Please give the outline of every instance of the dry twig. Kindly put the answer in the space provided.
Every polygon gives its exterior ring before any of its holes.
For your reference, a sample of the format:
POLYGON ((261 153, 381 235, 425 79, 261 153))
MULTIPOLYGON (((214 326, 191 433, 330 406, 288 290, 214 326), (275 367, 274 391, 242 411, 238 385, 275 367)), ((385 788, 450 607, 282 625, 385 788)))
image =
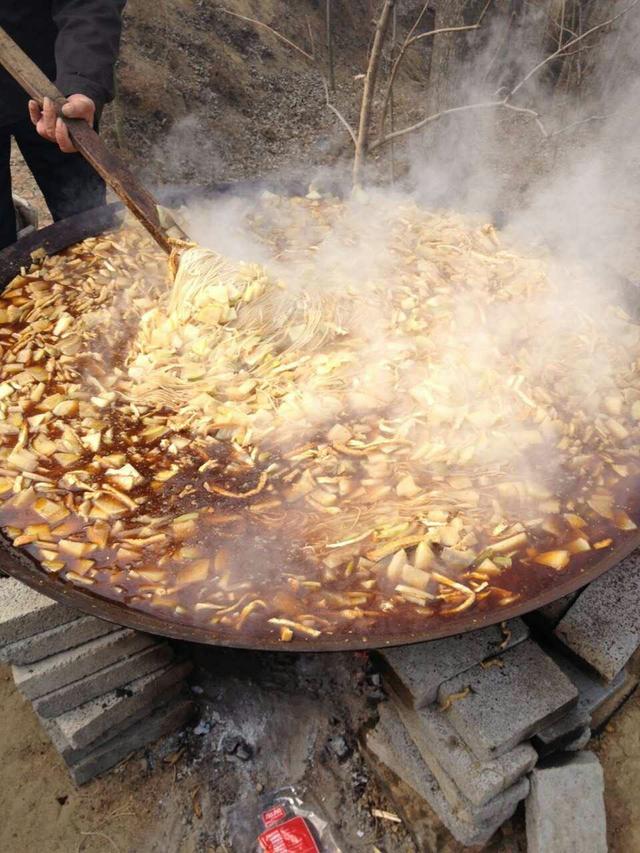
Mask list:
POLYGON ((278 39, 303 56, 309 61, 314 62, 314 56, 289 39, 281 33, 269 25, 262 21, 248 17, 225 8, 220 10, 224 13, 253 25, 264 29, 273 35, 278 39))

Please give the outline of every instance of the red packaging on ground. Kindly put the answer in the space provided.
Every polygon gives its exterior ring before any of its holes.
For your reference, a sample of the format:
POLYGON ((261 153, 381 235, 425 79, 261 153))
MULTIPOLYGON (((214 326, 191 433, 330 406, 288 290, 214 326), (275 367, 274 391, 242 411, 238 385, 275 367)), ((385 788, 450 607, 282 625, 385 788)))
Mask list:
POLYGON ((232 809, 230 816, 230 827, 234 853, 249 851, 253 853, 342 853, 327 821, 316 804, 302 798, 295 788, 288 787, 269 794, 252 803, 242 803, 232 809))

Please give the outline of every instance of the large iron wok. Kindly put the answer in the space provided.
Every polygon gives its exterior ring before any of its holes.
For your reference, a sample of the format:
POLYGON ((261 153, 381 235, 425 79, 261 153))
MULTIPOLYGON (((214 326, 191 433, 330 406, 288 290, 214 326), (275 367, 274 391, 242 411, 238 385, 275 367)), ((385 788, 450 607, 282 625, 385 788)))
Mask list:
MULTIPOLYGON (((552 577, 533 577, 522 585, 520 599, 506 606, 492 606, 482 610, 465 611, 452 616, 430 618, 418 629, 400 625, 385 627, 385 631, 365 638, 359 634, 299 639, 284 644, 276 638, 268 639, 221 632, 217 629, 179 623, 133 609, 119 602, 100 597, 86 589, 76 587, 54 575, 45 573, 34 558, 12 545, 7 537, 0 533, 0 569, 46 595, 89 614, 138 630, 193 642, 258 649, 275 649, 285 651, 323 651, 370 648, 416 643, 485 627, 532 611, 583 587, 616 565, 640 545, 640 530, 621 536, 614 547, 605 551, 593 551, 588 558, 566 572, 552 577)), ((121 215, 120 206, 110 205, 62 221, 27 236, 0 253, 0 289, 7 285, 23 266, 30 266, 32 251, 43 248, 47 254, 55 253, 88 237, 100 234, 117 223, 121 215)), ((631 505, 639 508, 636 496, 632 496, 631 505)))

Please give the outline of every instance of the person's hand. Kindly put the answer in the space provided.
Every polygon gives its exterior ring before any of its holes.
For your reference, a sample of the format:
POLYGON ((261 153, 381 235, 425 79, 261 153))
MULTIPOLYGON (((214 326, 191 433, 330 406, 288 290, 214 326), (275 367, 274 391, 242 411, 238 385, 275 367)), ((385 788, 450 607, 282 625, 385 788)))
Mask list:
MULTIPOLYGON (((54 102, 48 98, 45 98, 42 110, 36 101, 29 100, 29 111, 30 117, 39 135, 46 139, 56 143, 63 152, 70 153, 76 151, 64 122, 57 116, 54 102)), ((95 112, 95 103, 87 96, 80 94, 71 94, 62 107, 62 114, 69 118, 76 118, 83 119, 93 127, 95 112)))

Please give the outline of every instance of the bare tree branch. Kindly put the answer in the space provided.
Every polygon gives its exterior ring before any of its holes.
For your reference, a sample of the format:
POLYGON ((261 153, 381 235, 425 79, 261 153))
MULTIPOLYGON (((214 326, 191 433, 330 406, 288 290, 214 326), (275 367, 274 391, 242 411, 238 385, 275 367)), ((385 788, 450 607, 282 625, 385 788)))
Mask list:
POLYGON ((248 17, 222 7, 222 12, 236 18, 264 29, 269 32, 281 41, 303 56, 308 60, 314 62, 314 57, 305 50, 287 38, 281 33, 262 21, 248 17))
POLYGON ((597 31, 613 23, 626 14, 640 2, 640 0, 634 0, 627 7, 605 21, 593 26, 588 30, 565 43, 531 69, 519 83, 512 89, 507 97, 510 98, 514 95, 539 71, 550 62, 563 54, 575 45, 597 31))
POLYGON ((424 5, 415 22, 404 41, 392 66, 383 99, 379 124, 379 138, 383 137, 386 119, 396 77, 401 65, 410 46, 423 39, 433 38, 437 35, 442 34, 478 30, 481 25, 483 19, 489 7, 493 0, 487 0, 477 22, 471 25, 438 28, 416 35, 416 31, 429 7, 429 1, 424 5))
POLYGON ((377 23, 372 47, 364 83, 353 170, 354 185, 358 186, 361 182, 363 169, 369 146, 369 138, 373 100, 379 68, 383 45, 391 18, 391 13, 397 0, 385 0, 377 23))
MULTIPOLYGON (((474 103, 443 110, 428 116, 410 126, 400 129, 380 138, 370 146, 370 151, 374 151, 393 140, 421 129, 444 116, 461 112, 472 110, 494 108, 501 108, 527 114, 533 117, 542 134, 547 139, 550 135, 546 130, 539 113, 532 109, 511 104, 511 99, 541 68, 554 59, 560 56, 564 56, 566 52, 593 33, 611 24, 626 14, 638 4, 640 0, 634 0, 627 7, 608 19, 592 27, 580 35, 573 38, 536 65, 502 98, 489 101, 474 103)), ((574 126, 584 122, 579 120, 568 127, 574 126)))
POLYGON ((444 116, 470 110, 493 108, 499 107, 504 105, 504 100, 492 100, 492 101, 473 103, 447 109, 437 112, 422 119, 418 122, 410 126, 400 129, 377 140, 370 147, 370 151, 372 152, 393 140, 414 132, 422 128, 436 120, 444 116))
POLYGON ((333 112, 348 132, 355 147, 357 144, 357 139, 355 131, 347 120, 337 108, 331 102, 328 82, 324 76, 322 76, 322 82, 324 87, 326 99, 326 105, 329 110, 333 112))
POLYGON ((578 126, 595 121, 603 121, 607 119, 608 115, 593 115, 582 119, 577 120, 559 129, 548 134, 548 138, 552 138, 562 134, 571 130, 578 126))

